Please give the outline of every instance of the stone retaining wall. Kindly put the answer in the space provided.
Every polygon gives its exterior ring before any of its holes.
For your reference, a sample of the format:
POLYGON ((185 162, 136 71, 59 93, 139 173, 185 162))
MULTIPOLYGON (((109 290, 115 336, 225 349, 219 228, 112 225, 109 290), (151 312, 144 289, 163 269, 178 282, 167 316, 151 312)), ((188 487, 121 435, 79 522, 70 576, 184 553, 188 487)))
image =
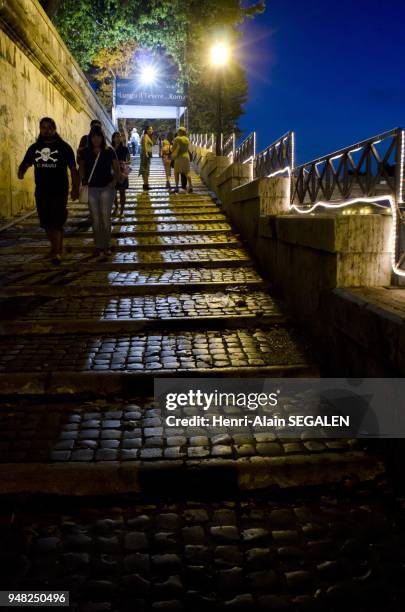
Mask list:
POLYGON ((102 122, 109 137, 114 129, 110 118, 96 96, 84 75, 70 54, 58 33, 36 0, 7 0, 0 3, 0 70, 1 74, 0 89, 0 217, 9 218, 33 207, 33 172, 28 172, 24 181, 17 180, 17 169, 27 148, 37 138, 39 118, 49 115, 55 119, 59 133, 75 150, 81 136, 89 130, 89 121, 97 116, 102 122))
MULTIPOLYGON (((307 328, 317 335, 319 345, 326 355, 333 345, 338 352, 339 342, 334 336, 343 332, 331 324, 332 315, 331 309, 340 307, 337 300, 328 299, 328 295, 336 288, 351 287, 373 287, 391 285, 391 246, 392 216, 385 214, 350 215, 328 212, 306 215, 289 213, 289 180, 282 177, 249 180, 250 169, 246 166, 234 163, 216 177, 217 191, 226 214, 243 239, 247 242, 263 273, 267 277, 275 291, 283 297, 292 315, 306 323, 307 328)), ((210 174, 215 176, 215 156, 210 154, 210 174)), ((330 362, 335 367, 339 362, 339 355, 334 355, 330 362)), ((357 369, 367 370, 364 360, 357 369)), ((196 168, 204 177, 197 159, 196 168)), ((345 359, 342 352, 342 366, 345 359)))

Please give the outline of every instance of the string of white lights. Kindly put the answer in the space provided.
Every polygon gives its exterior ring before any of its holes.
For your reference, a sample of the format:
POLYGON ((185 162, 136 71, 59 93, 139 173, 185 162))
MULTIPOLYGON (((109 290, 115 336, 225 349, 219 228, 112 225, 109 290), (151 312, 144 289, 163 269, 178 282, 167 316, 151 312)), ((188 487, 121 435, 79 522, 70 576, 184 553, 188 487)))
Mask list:
MULTIPOLYGON (((398 223, 399 223, 399 215, 398 204, 403 203, 403 186, 404 174, 405 152, 405 133, 403 129, 401 132, 400 151, 400 162, 399 181, 397 202, 394 197, 390 195, 371 197, 354 198, 337 203, 333 203, 324 201, 318 201, 308 208, 303 209, 294 204, 290 204, 290 209, 302 214, 307 214, 311 213, 319 207, 330 209, 339 209, 356 204, 365 203, 370 203, 383 208, 387 208, 377 203, 380 201, 385 201, 389 203, 391 209, 393 222, 389 244, 391 252, 391 264, 393 272, 399 276, 405 277, 405 270, 400 269, 397 264, 395 255, 396 251, 398 223)), ((290 167, 289 171, 290 181, 290 190, 292 187, 292 172, 290 167)), ((354 152, 362 148, 358 147, 350 152, 354 152)), ((372 144, 376 144, 382 140, 380 140, 372 144)))
MULTIPOLYGON (((391 256, 391 266, 394 273, 401 277, 405 277, 405 271, 399 268, 396 261, 396 251, 397 235, 399 220, 399 214, 398 204, 403 204, 403 190, 404 174, 405 152, 405 131, 402 129, 400 141, 400 163, 398 193, 395 199, 392 195, 384 195, 372 197, 360 197, 349 199, 339 202, 318 201, 307 208, 303 208, 290 202, 289 209, 301 214, 310 214, 320 207, 327 209, 334 210, 345 208, 357 204, 371 204, 386 209, 386 206, 379 204, 380 201, 388 202, 392 215, 392 224, 391 235, 389 241, 391 256)), ((271 178, 287 173, 289 178, 290 194, 292 189, 292 184, 293 170, 295 167, 295 133, 291 131, 291 165, 271 173, 266 177, 271 178)), ((242 163, 254 162, 255 156, 254 154, 242 163)), ((349 152, 352 153, 357 152, 364 147, 356 147, 349 152)), ((253 131, 254 145, 254 151, 256 148, 256 133, 253 131)), ((343 154, 338 154, 333 157, 328 159, 332 160, 340 158, 343 154)), ((247 142, 248 138, 239 146, 241 147, 247 142)), ((382 140, 378 140, 372 144, 376 144, 382 140)))
POLYGON ((352 205, 362 203, 377 203, 379 201, 388 201, 392 212, 392 218, 393 220, 391 234, 389 242, 391 254, 391 262, 392 270, 399 276, 405 276, 405 270, 401 270, 397 265, 395 257, 397 236, 398 218, 398 212, 394 196, 387 196, 355 198, 338 203, 333 203, 321 201, 317 202, 307 209, 302 209, 294 204, 290 204, 290 209, 302 214, 310 214, 319 207, 322 207, 328 209, 340 209, 352 205))
POLYGON ((403 184, 404 178, 405 148, 405 131, 403 130, 401 131, 400 160, 399 185, 398 194, 398 203, 403 203, 403 184))
POLYGON ((267 174, 267 178, 272 178, 286 172, 288 173, 289 178, 291 178, 291 167, 289 166, 284 167, 284 168, 269 174, 268 176, 267 174))

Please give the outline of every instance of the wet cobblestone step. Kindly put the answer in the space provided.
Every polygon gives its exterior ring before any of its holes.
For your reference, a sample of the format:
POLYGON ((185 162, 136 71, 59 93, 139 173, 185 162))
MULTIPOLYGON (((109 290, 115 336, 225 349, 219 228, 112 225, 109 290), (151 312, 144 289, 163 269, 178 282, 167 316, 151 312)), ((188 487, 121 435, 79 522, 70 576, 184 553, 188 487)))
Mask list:
MULTIPOLYGON (((138 212, 154 214, 161 210, 165 213, 169 211, 176 213, 184 213, 182 214, 201 212, 222 212, 219 206, 210 199, 199 202, 176 202, 165 200, 153 202, 126 202, 122 218, 129 216, 136 216, 138 212)), ((69 217, 81 216, 89 213, 89 209, 84 206, 80 206, 69 205, 68 209, 69 217)), ((119 214, 115 214, 114 217, 119 217, 119 214)), ((119 205, 118 210, 121 210, 119 205)))
POLYGON ((9 373, 67 371, 76 372, 85 371, 104 372, 115 371, 140 373, 164 371, 171 372, 183 371, 206 372, 215 369, 233 370, 236 375, 240 372, 275 366, 279 368, 293 366, 305 369, 308 364, 307 349, 295 331, 281 327, 275 327, 271 330, 252 329, 248 330, 184 332, 110 336, 84 335, 79 337, 72 335, 40 335, 23 338, 3 337, 0 341, 0 371, 9 373))
MULTIPOLYGON (((183 249, 133 251, 127 252, 115 252, 109 257, 94 258, 88 253, 66 253, 60 265, 61 269, 68 267, 74 270, 78 265, 81 271, 100 270, 109 270, 113 268, 133 270, 134 265, 138 268, 150 267, 154 268, 159 264, 169 268, 191 265, 195 267, 215 267, 247 265, 252 261, 245 250, 231 246, 224 247, 183 249)), ((12 254, 0 259, 0 275, 3 268, 5 272, 11 268, 22 269, 27 272, 40 271, 47 269, 56 269, 50 260, 44 258, 42 254, 12 254)))
MULTIPOLYGON (((217 214, 222 213, 216 204, 200 206, 182 206, 178 205, 174 207, 168 202, 164 207, 162 204, 153 207, 144 205, 140 206, 126 206, 123 215, 113 214, 112 217, 115 220, 123 220, 125 221, 134 217, 143 216, 170 215, 188 215, 211 214, 217 214)), ((69 214, 68 218, 72 220, 89 216, 89 211, 85 209, 69 209, 69 214)))
MULTIPOLYGON (((152 195, 141 191, 129 188, 126 193, 126 205, 130 206, 143 205, 150 206, 162 203, 170 203, 174 205, 194 206, 217 203, 217 196, 211 192, 199 190, 199 193, 188 194, 183 192, 178 194, 170 194, 166 191, 159 191, 152 195)), ((86 210, 88 208, 86 204, 79 203, 78 201, 70 201, 68 202, 69 208, 86 210)))
MULTIPOLYGON (((132 220, 129 224, 156 223, 168 222, 174 223, 178 222, 185 223, 206 222, 219 222, 226 219, 225 215, 220 212, 205 213, 199 212, 194 214, 190 213, 174 213, 169 212, 161 214, 141 214, 134 216, 132 220)), ((88 215, 84 214, 83 216, 73 220, 68 218, 66 225, 67 229, 81 222, 90 222, 90 219, 88 215)), ((29 218, 24 224, 24 228, 36 227, 38 224, 38 220, 29 218)), ((119 218, 112 218, 112 226, 125 224, 125 218, 123 221, 119 218)))
MULTIPOLYGON (((218 234, 179 235, 181 236, 162 236, 158 235, 133 238, 117 238, 112 246, 115 251, 130 252, 134 250, 146 250, 190 248, 199 248, 207 246, 215 246, 215 248, 225 248, 229 246, 236 247, 241 246, 241 242, 232 234, 218 234)), ((17 249, 19 253, 36 254, 40 254, 49 253, 49 243, 45 240, 40 241, 38 240, 27 243, 0 246, 0 255, 4 256, 13 255, 17 249)), ((94 248, 94 241, 90 238, 83 238, 80 240, 76 238, 65 243, 65 254, 68 255, 73 252, 93 252, 94 248)))
MULTIPOLYGON (((354 472, 359 480, 371 480, 384 469, 375 458, 366 455, 357 440, 311 439, 310 435, 300 438, 282 437, 271 430, 250 425, 238 428, 229 424, 231 419, 241 418, 246 414, 242 408, 226 407, 215 412, 222 420, 220 425, 172 426, 167 418, 170 414, 154 401, 142 398, 84 401, 42 401, 37 397, 29 401, 4 402, 0 422, 0 474, 3 493, 55 493, 67 495, 103 495, 112 493, 151 492, 156 485, 163 486, 166 479, 176 480, 175 490, 179 495, 189 479, 207 478, 211 474, 209 486, 220 486, 224 480, 233 491, 261 489, 276 485, 283 488, 337 482, 354 472), (329 470, 332 462, 335 470, 329 470)), ((200 416, 200 409, 188 407, 175 414, 179 418, 200 416)), ((275 410, 278 416, 289 417, 286 397, 285 404, 275 410)))
MULTIPOLYGON (((229 378, 261 378, 304 377, 311 378, 319 376, 319 370, 316 364, 305 362, 296 362, 261 366, 222 366, 214 365, 206 368, 189 366, 185 367, 181 365, 177 368, 170 366, 151 369, 148 364, 143 369, 127 368, 120 368, 115 364, 112 368, 77 369, 70 365, 61 370, 50 368, 47 362, 43 368, 34 370, 27 366, 24 370, 15 371, 11 369, 6 371, 0 370, 0 396, 55 395, 87 395, 92 396, 101 394, 106 395, 110 393, 121 394, 134 393, 153 394, 155 377, 170 377, 176 375, 193 378, 217 376, 225 376, 229 378)), ((81 342, 83 336, 76 336, 77 343, 81 342)), ((60 341, 67 336, 56 336, 60 341)))
POLYGON ((263 292, 254 292, 243 294, 239 292, 218 292, 212 293, 174 293, 166 295, 159 295, 128 298, 120 297, 88 297, 84 299, 72 298, 68 300, 64 298, 54 299, 39 298, 32 300, 16 299, 5 302, 0 301, 0 319, 16 320, 20 324, 24 322, 39 323, 43 321, 54 322, 60 320, 73 322, 81 319, 94 322, 139 319, 153 319, 190 318, 211 316, 234 317, 252 316, 259 317, 267 317, 276 321, 284 316, 277 304, 270 296, 263 292))
MULTIPOLYGON (((68 298, 108 297, 112 298, 123 297, 130 298, 134 296, 169 294, 174 291, 187 291, 191 292, 206 291, 236 291, 240 289, 244 294, 246 286, 241 289, 238 283, 221 282, 181 283, 160 283, 146 285, 142 284, 127 285, 123 284, 109 285, 95 285, 83 286, 79 284, 51 285, 32 285, 28 284, 15 285, 0 289, 0 301, 4 316, 11 317, 9 305, 14 299, 25 298, 68 298)), ((249 281, 247 285, 248 290, 266 290, 266 284, 261 280, 256 281, 249 281)))
MULTIPOLYGON (((120 230, 115 229, 112 233, 113 236, 121 235, 124 236, 138 236, 154 234, 167 235, 182 233, 209 233, 231 231, 229 223, 197 223, 183 224, 161 223, 157 224, 153 223, 145 224, 139 224, 135 230, 132 225, 129 230, 125 224, 120 230)), ((35 229, 25 230, 22 234, 21 229, 8 230, 0 235, 2 240, 15 240, 21 237, 26 238, 33 238, 44 237, 44 232, 39 227, 35 229)), ((65 239, 69 240, 70 237, 86 236, 86 234, 91 234, 91 228, 86 223, 86 227, 65 228, 65 239)))
POLYGON ((192 267, 167 269, 162 267, 128 272, 116 270, 104 271, 87 271, 71 272, 67 270, 54 269, 38 273, 5 273, 1 276, 9 285, 0 289, 0 296, 8 296, 16 293, 37 291, 39 294, 52 295, 59 291, 70 296, 70 290, 90 295, 97 291, 105 291, 110 292, 119 290, 143 294, 147 291, 156 290, 169 291, 185 289, 187 291, 200 290, 205 287, 209 290, 229 287, 233 289, 237 286, 243 293, 246 286, 251 290, 257 288, 263 288, 264 283, 253 267, 242 265, 238 267, 196 268, 192 267))
POLYGON ((76 319, 44 319, 36 321, 0 320, 0 338, 6 336, 26 336, 42 334, 101 334, 134 333, 144 331, 166 330, 179 331, 201 330, 203 328, 209 328, 215 330, 247 329, 259 326, 263 329, 271 328, 275 324, 285 323, 289 320, 283 315, 262 315, 248 314, 220 315, 210 314, 208 315, 195 315, 191 318, 187 316, 173 316, 149 318, 135 317, 129 318, 121 317, 113 319, 104 318, 99 320, 82 318, 76 319))
POLYGON ((154 610, 169 610, 189 612, 256 611, 327 612, 400 612, 405 595, 402 567, 405 561, 405 552, 402 531, 404 513, 400 500, 387 490, 363 486, 350 493, 326 489, 316 498, 301 493, 293 498, 272 500, 265 496, 245 496, 235 499, 225 493, 222 501, 205 501, 195 495, 186 501, 111 500, 109 504, 98 506, 85 499, 66 506, 66 499, 39 501, 29 504, 13 499, 2 508, 0 516, 0 536, 3 542, 1 588, 29 590, 69 590, 72 612, 150 612, 154 610))

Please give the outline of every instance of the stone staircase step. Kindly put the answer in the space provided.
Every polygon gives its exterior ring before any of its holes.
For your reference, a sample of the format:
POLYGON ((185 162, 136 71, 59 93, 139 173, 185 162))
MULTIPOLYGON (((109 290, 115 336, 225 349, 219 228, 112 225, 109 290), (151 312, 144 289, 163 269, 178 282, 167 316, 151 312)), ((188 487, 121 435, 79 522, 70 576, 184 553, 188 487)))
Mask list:
MULTIPOLYGON (((169 211, 158 214, 139 214, 133 217, 132 221, 128 222, 117 217, 112 219, 112 226, 123 225, 137 225, 137 224, 170 222, 173 223, 180 222, 185 224, 189 223, 204 222, 220 222, 226 220, 226 216, 220 212, 204 213, 200 212, 194 213, 174 213, 169 211)), ((79 222, 90 224, 90 219, 88 215, 84 215, 73 220, 68 218, 65 228, 72 227, 79 224, 79 222)), ((33 227, 37 227, 38 223, 38 219, 29 219, 24 223, 24 227, 28 228, 33 227)))
MULTIPOLYGON (((242 246, 238 238, 230 233, 218 233, 216 234, 207 234, 162 236, 158 235, 148 236, 133 238, 117 238, 113 247, 115 252, 124 252, 142 250, 170 249, 193 248, 200 248, 206 246, 214 246, 220 248, 225 248, 228 246, 242 246)), ((81 241, 71 239, 65 247, 65 251, 68 255, 71 251, 86 252, 94 250, 94 244, 92 239, 84 237, 81 241)), ((18 249, 19 253, 31 253, 33 254, 49 252, 49 244, 46 240, 38 241, 18 245, 18 249)), ((14 254, 16 249, 15 243, 13 246, 4 246, 0 245, 0 255, 6 256, 14 254)))
MULTIPOLYGON (((191 265, 197 267, 215 267, 247 265, 251 262, 249 255, 242 248, 234 248, 232 244, 221 248, 189 248, 166 250, 148 250, 136 252, 133 250, 129 252, 113 253, 112 257, 95 259, 90 253, 68 253, 63 259, 59 269, 69 268, 74 270, 78 265, 81 271, 90 270, 110 270, 115 268, 120 269, 146 268, 155 267, 160 264, 166 267, 175 267, 191 265)), ((11 269, 29 271, 41 271, 47 269, 55 269, 54 265, 41 254, 12 254, 0 260, 0 275, 2 269, 6 271, 11 269)))
MULTIPOLYGON (((127 285, 123 284, 109 285, 95 285, 65 284, 29 285, 28 283, 0 288, 0 308, 6 310, 5 302, 10 302, 16 299, 36 297, 49 298, 75 298, 80 297, 84 298, 106 296, 113 298, 152 295, 169 294, 175 291, 183 292, 212 291, 219 291, 238 290, 242 289, 239 282, 224 282, 219 282, 173 283, 153 283, 146 286, 142 284, 127 285)), ((266 289, 267 285, 262 281, 252 281, 246 282, 243 288, 253 291, 266 289)))
POLYGON ((191 319, 187 317, 147 318, 121 318, 112 320, 104 319, 97 321, 93 319, 67 319, 63 320, 45 319, 38 321, 18 321, 0 320, 0 336, 23 336, 36 335, 40 333, 55 334, 112 334, 132 333, 142 331, 169 330, 181 331, 198 330, 208 327, 213 330, 240 329, 260 326, 262 329, 273 328, 274 324, 286 323, 289 319, 284 315, 278 314, 258 316, 254 314, 236 315, 217 315, 211 314, 195 316, 191 319))
MULTIPOLYGON (((157 203, 153 206, 148 205, 126 205, 123 214, 113 214, 112 217, 114 220, 125 219, 138 216, 145 216, 168 215, 178 214, 182 215, 215 214, 220 214, 219 207, 211 201, 212 203, 180 205, 181 204, 172 205, 169 201, 165 204, 161 203, 157 203)), ((89 216, 89 210, 84 208, 69 208, 69 214, 68 218, 71 220, 78 217, 80 218, 89 216)))
POLYGON ((11 320, 18 318, 20 322, 24 321, 61 320, 93 319, 94 321, 139 318, 163 319, 168 318, 212 315, 235 316, 239 315, 257 314, 271 316, 281 316, 282 312, 274 299, 264 292, 249 292, 233 291, 221 292, 192 292, 172 293, 164 295, 145 295, 141 297, 125 298, 98 297, 74 298, 68 301, 63 298, 55 299, 15 300, 9 304, 9 316, 4 317, 5 309, 0 301, 0 316, 11 320))
MULTIPOLYGON (((202 216, 216 217, 219 215, 224 217, 224 213, 216 206, 192 208, 173 208, 169 206, 168 207, 150 208, 138 208, 131 210, 125 210, 124 215, 112 215, 112 223, 127 223, 136 222, 137 218, 154 220, 157 217, 169 217, 174 216, 182 218, 183 217, 198 218, 202 216)), ((69 212, 67 224, 71 225, 88 219, 90 222, 90 217, 88 211, 69 212)), ((27 228, 31 224, 27 224, 27 228)))
POLYGON ((149 269, 125 271, 115 269, 107 271, 85 270, 75 271, 56 269, 48 270, 41 273, 4 273, 3 278, 8 281, 8 286, 0 288, 0 296, 6 296, 18 294, 27 295, 27 291, 31 293, 36 292, 40 295, 60 295, 74 296, 75 292, 85 296, 92 295, 96 292, 108 294, 119 291, 140 294, 154 290, 171 291, 175 289, 188 291, 201 290, 205 287, 209 290, 231 287, 247 286, 252 289, 265 287, 263 281, 252 266, 241 265, 237 267, 195 267, 177 268, 157 267, 149 269))
POLYGON ((153 401, 140 397, 118 398, 93 401, 43 400, 37 397, 33 400, 5 403, 6 413, 0 417, 0 476, 3 493, 35 493, 82 496, 127 493, 151 494, 155 491, 164 489, 179 494, 184 490, 194 490, 191 481, 198 482, 198 492, 203 495, 216 487, 231 487, 234 494, 241 490, 255 490, 274 486, 285 487, 332 483, 354 473, 362 481, 373 479, 384 470, 376 459, 366 455, 356 439, 330 440, 286 438, 265 430, 220 426, 172 427, 166 421, 167 414, 153 401))
MULTIPOLYGON (((136 229, 131 225, 125 225, 119 230, 113 228, 112 236, 124 236, 163 235, 169 235, 183 233, 191 234, 192 233, 199 233, 230 232, 231 228, 228 222, 220 223, 193 223, 187 224, 181 223, 177 224, 167 223, 156 223, 139 224, 136 229)), ((67 227, 65 233, 65 239, 69 240, 71 237, 76 238, 79 236, 91 235, 91 228, 87 224, 83 227, 67 227)), ((21 229, 14 229, 1 234, 2 240, 15 240, 21 237, 21 229)), ((44 232, 39 227, 34 230, 24 231, 23 238, 44 238, 44 232)))
POLYGON ((101 378, 96 387, 99 393, 105 388, 114 389, 114 382, 109 374, 118 374, 119 384, 123 384, 122 373, 135 377, 177 374, 201 376, 215 374, 233 376, 303 375, 309 375, 317 371, 302 340, 294 330, 283 327, 275 327, 269 330, 250 329, 166 332, 149 332, 134 334, 83 334, 79 336, 72 334, 42 334, 22 337, 4 336, 0 339, 0 368, 1 376, 0 393, 11 393, 10 387, 22 392, 21 383, 24 379, 24 387, 29 389, 31 382, 44 390, 53 380, 52 388, 65 387, 91 391, 91 381, 101 378), (103 388, 102 379, 108 387, 103 388))
POLYGON ((92 333, 120 333, 167 328, 180 330, 201 329, 208 326, 212 329, 231 329, 256 326, 263 328, 286 322, 287 318, 274 301, 264 292, 245 293, 228 291, 212 293, 191 293, 159 295, 147 295, 132 298, 108 297, 87 297, 79 299, 71 298, 68 302, 65 298, 53 299, 11 299, 0 303, 0 336, 14 335, 16 336, 43 333, 73 334, 92 333))

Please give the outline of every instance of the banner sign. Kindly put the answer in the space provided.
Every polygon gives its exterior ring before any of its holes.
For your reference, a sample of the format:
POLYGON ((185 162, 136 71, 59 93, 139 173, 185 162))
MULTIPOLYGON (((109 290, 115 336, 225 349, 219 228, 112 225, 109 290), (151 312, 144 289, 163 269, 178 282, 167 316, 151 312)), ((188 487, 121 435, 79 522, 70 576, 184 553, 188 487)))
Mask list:
POLYGON ((150 86, 146 86, 135 79, 117 79, 116 84, 116 106, 160 106, 181 107, 185 107, 185 97, 183 92, 179 91, 178 84, 174 81, 170 83, 156 83, 150 86))

